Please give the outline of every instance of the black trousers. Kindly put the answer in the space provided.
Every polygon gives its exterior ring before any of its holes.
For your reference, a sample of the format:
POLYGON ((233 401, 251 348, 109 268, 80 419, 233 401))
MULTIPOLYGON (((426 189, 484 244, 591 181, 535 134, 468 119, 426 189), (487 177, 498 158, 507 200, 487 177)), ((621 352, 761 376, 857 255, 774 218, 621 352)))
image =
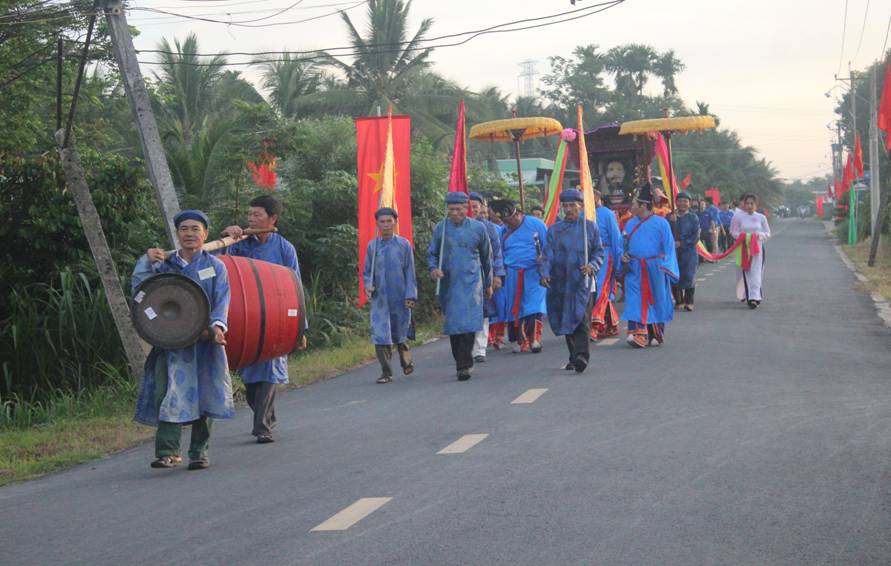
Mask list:
POLYGON ((474 364, 473 359, 472 352, 475 340, 475 332, 466 333, 451 335, 449 337, 453 356, 456 362, 456 367, 458 371, 472 368, 474 364))
POLYGON ((247 402, 254 414, 252 435, 257 436, 269 435, 274 427, 276 422, 274 403, 276 390, 276 384, 265 382, 245 384, 247 402))
POLYGON ((684 303, 690 305, 694 305, 694 300, 695 288, 689 288, 687 289, 683 289, 684 303))
POLYGON ((564 336, 569 353, 569 361, 572 362, 579 356, 583 358, 586 362, 590 359, 589 337, 591 328, 591 316, 594 304, 596 303, 596 293, 592 293, 586 306, 585 315, 583 319, 571 334, 564 336))

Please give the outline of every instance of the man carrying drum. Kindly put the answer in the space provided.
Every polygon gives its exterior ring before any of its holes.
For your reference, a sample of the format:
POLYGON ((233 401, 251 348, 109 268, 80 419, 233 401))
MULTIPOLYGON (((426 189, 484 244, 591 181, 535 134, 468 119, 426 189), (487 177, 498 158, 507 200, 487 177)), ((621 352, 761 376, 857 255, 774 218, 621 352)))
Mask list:
MULTIPOLYGON (((223 253, 265 261, 293 269, 300 278, 300 270, 295 247, 278 233, 270 231, 275 228, 283 208, 280 202, 272 196, 264 195, 250 200, 248 215, 248 227, 255 230, 270 230, 266 232, 251 235, 227 248, 223 253)), ((242 381, 245 385, 247 401, 254 413, 252 433, 260 444, 273 442, 272 431, 276 423, 274 403, 277 384, 288 384, 288 355, 257 363, 239 370, 242 381)), ((243 237, 243 229, 238 226, 229 226, 223 231, 226 235, 236 238, 243 237)), ((306 349, 306 340, 305 335, 298 349, 306 349)))

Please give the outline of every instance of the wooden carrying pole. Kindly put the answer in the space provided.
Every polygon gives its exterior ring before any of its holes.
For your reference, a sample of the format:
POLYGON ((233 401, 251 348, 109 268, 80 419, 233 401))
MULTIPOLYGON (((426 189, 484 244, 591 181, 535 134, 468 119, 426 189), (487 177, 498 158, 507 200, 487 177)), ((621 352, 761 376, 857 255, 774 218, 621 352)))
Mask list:
MULTIPOLYGON (((247 229, 243 231, 243 236, 236 238, 237 237, 227 236, 210 242, 206 242, 202 247, 202 251, 211 252, 223 249, 243 240, 252 235, 264 233, 277 232, 277 228, 273 227, 274 228, 262 229, 247 229)), ((177 250, 169 250, 165 252, 165 257, 168 258, 175 254, 177 250)))

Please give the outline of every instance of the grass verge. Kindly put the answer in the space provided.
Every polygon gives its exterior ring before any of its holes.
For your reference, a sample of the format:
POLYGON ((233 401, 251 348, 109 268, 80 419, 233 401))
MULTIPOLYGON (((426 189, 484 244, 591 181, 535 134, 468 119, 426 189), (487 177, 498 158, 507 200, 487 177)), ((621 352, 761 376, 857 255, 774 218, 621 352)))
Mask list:
MULTIPOLYGON (((91 394, 61 396, 37 408, 41 415, 40 424, 10 421, 0 429, 0 486, 13 482, 32 478, 109 455, 142 443, 153 436, 154 429, 132 423, 132 413, 136 397, 136 388, 131 384, 102 389, 91 394)), ((316 349, 292 357, 289 366, 291 382, 287 388, 298 388, 314 382, 333 377, 374 358, 374 350, 367 337, 349 337, 338 347, 327 349, 316 349)), ((439 322, 418 329, 417 344, 439 335, 439 322)), ((243 398, 243 387, 236 379, 236 399, 243 398)))
POLYGON ((886 301, 891 302, 891 244, 888 240, 888 236, 884 236, 880 240, 874 267, 868 266, 868 261, 871 242, 871 237, 853 246, 842 244, 841 248, 850 259, 858 271, 869 280, 860 284, 869 293, 876 293, 884 297, 886 301))

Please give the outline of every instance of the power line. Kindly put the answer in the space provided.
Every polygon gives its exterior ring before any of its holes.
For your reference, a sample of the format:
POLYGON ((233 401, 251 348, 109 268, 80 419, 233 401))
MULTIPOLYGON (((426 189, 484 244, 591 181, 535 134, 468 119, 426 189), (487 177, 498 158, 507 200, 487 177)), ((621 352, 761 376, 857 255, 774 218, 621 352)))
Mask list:
MULTIPOLYGON (((362 51, 357 51, 337 55, 343 57, 365 55, 375 55, 387 53, 399 53, 431 50, 440 48, 461 46, 482 35, 513 32, 546 27, 591 16, 616 6, 627 0, 613 0, 598 5, 599 9, 564 19, 516 28, 508 29, 495 29, 527 20, 521 20, 498 25, 488 29, 475 32, 462 32, 451 36, 471 35, 463 40, 450 43, 412 47, 401 49, 362 51)), ((330 57, 326 52, 326 48, 303 53, 318 54, 312 56, 300 57, 304 61, 330 61, 330 57)), ((227 62, 225 66, 245 66, 268 63, 286 62, 282 59, 268 59, 243 62, 227 62)), ((218 66, 214 63, 199 63, 176 61, 170 63, 175 64, 200 67, 218 66)), ((145 50, 142 52, 175 55, 180 53, 160 50, 145 50)), ((148 61, 138 61, 142 64, 155 65, 159 63, 148 61)), ((257 55, 263 53, 248 53, 242 52, 241 55, 257 55)), ((212 56, 224 56, 230 54, 224 53, 219 53, 212 56)), ((196 56, 211 56, 206 54, 188 54, 196 56)), ((391 45, 399 45, 412 42, 399 42, 391 45)), ((288 52, 273 52, 284 54, 288 52)), ((534 18, 540 20, 545 18, 534 18)))
MULTIPOLYGON (((447 39, 451 39, 467 35, 493 33, 499 28, 518 24, 545 20, 583 12, 590 12, 581 15, 577 18, 573 18, 547 24, 560 23, 594 14, 621 4, 627 0, 610 0, 583 8, 542 16, 511 21, 480 29, 447 34, 421 40, 426 43, 447 39)), ((228 56, 245 56, 286 55, 313 55, 322 52, 330 53, 336 51, 355 50, 355 45, 332 47, 306 51, 272 51, 238 52, 196 53, 190 55, 203 57, 228 56)), ((365 48, 390 47, 395 47, 412 44, 412 40, 407 41, 380 43, 369 43, 364 45, 365 48)), ((147 50, 137 50, 138 53, 150 53, 155 54, 178 55, 178 53, 170 51, 145 49, 147 50)), ((533 27, 519 29, 502 31, 520 31, 524 29, 533 29, 533 27)), ((339 56, 350 56, 349 52, 339 56)))
POLYGON ((886 56, 886 50, 888 42, 889 34, 890 31, 891 33, 891 17, 889 17, 889 20, 886 32, 886 35, 881 54, 881 59, 884 59, 886 56))
POLYGON ((844 51, 846 36, 847 19, 848 9, 848 0, 845 0, 845 6, 843 22, 843 31, 842 36, 841 49, 836 77, 841 71, 844 54, 844 51))
POLYGON ((856 60, 859 53, 863 38, 865 30, 870 3, 870 0, 867 0, 864 15, 862 26, 858 43, 853 60, 856 60))
MULTIPOLYGON (((260 10, 250 10, 230 11, 222 12, 218 11, 214 12, 205 12, 194 14, 192 16, 229 16, 247 14, 254 14, 274 12, 279 10, 279 8, 268 8, 260 10)), ((173 17, 165 16, 158 16, 160 17, 135 18, 131 21, 141 26, 145 23, 170 22, 179 22, 182 18, 178 16, 173 17)), ((311 10, 323 8, 355 5, 357 1, 353 1, 326 3, 328 4, 317 4, 305 6, 301 5, 294 8, 296 10, 311 10)), ((253 0, 248 4, 254 4, 257 0, 253 0)))
POLYGON ((340 10, 321 16, 285 22, 279 22, 262 24, 250 23, 270 18, 266 17, 252 20, 232 21, 228 21, 211 18, 208 18, 173 12, 154 8, 141 8, 137 7, 131 8, 131 11, 142 11, 154 13, 158 13, 182 18, 186 20, 194 20, 233 26, 251 28, 256 28, 269 27, 302 23, 353 9, 363 4, 367 3, 367 0, 361 0, 347 8, 340 10))

